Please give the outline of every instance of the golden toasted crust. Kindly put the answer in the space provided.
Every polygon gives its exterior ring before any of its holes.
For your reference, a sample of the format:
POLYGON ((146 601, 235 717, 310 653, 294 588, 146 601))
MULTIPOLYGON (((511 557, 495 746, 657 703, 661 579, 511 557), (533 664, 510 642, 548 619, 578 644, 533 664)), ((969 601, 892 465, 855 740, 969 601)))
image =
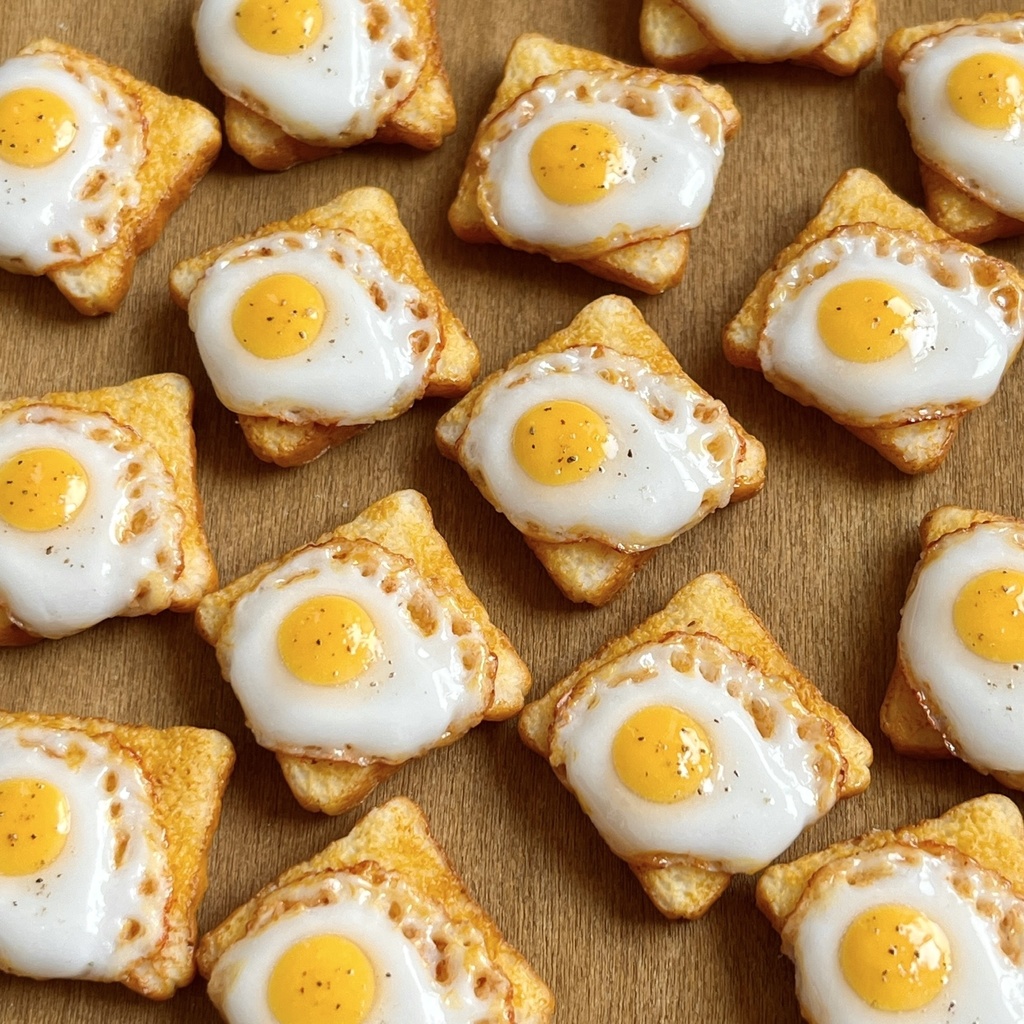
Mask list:
MULTIPOLYGON (((729 52, 707 37, 696 22, 676 0, 644 0, 640 20, 640 41, 645 57, 654 65, 673 72, 693 73, 711 64, 729 63, 744 59, 729 52)), ((878 46, 878 20, 876 0, 854 0, 849 22, 843 29, 811 53, 791 63, 820 68, 839 76, 852 75, 871 62, 878 46)))
MULTIPOLYGON (((606 296, 586 305, 567 327, 511 361, 507 366, 514 366, 539 354, 558 352, 574 347, 601 346, 644 360, 656 373, 680 377, 705 398, 711 397, 685 374, 676 359, 630 300, 617 296, 606 296)), ((603 605, 623 588, 653 551, 626 554, 597 541, 552 543, 525 538, 527 542, 563 593, 572 601, 603 605)), ((765 456, 763 445, 730 416, 730 421, 740 440, 736 479, 731 501, 742 501, 754 496, 764 484, 765 456)), ((483 389, 505 372, 507 367, 492 373, 440 419, 435 435, 440 452, 457 462, 459 441, 473 415, 483 389)))
MULTIPOLYGON (((381 124, 372 142, 401 143, 425 150, 436 149, 456 129, 456 113, 447 75, 443 63, 440 39, 436 23, 436 0, 400 0, 410 17, 418 39, 426 48, 426 59, 412 92, 381 124)), ((338 153, 340 148, 312 145, 292 137, 274 122, 230 97, 225 97, 225 131, 231 148, 258 169, 273 171, 285 170, 299 163, 315 160, 338 153)))
MULTIPOLYGON (((591 51, 555 42, 539 34, 525 34, 518 37, 510 50, 495 97, 479 127, 462 174, 457 195, 449 211, 449 221, 456 234, 465 241, 476 243, 498 243, 488 227, 477 202, 477 191, 480 179, 477 163, 477 152, 480 139, 489 122, 506 108, 539 77, 566 70, 617 71, 629 70, 631 66, 591 51)), ((574 261, 580 267, 595 275, 649 294, 658 294, 679 283, 685 270, 689 249, 689 230, 665 238, 635 243, 593 259, 574 261)), ((707 100, 717 107, 725 119, 727 140, 738 130, 741 116, 725 88, 694 78, 665 75, 665 82, 687 84, 698 88, 707 100)))
MULTIPOLYGON (((959 185, 921 161, 920 170, 929 217, 946 232, 966 242, 978 245, 1001 237, 1011 237, 1024 233, 1024 223, 999 212, 963 190, 959 185)), ((883 48, 883 69, 901 91, 901 110, 903 82, 899 69, 905 55, 916 43, 954 28, 998 22, 1024 17, 1024 11, 1014 12, 991 12, 978 17, 953 19, 900 29, 890 34, 883 48)))
MULTIPOLYGON (((931 759, 947 759, 953 756, 940 733, 932 723, 917 693, 906 674, 901 659, 897 657, 880 713, 880 727, 898 752, 906 756, 931 759)), ((1003 523, 1024 529, 1024 521, 995 513, 949 505, 936 508, 926 515, 920 525, 919 536, 922 553, 946 535, 967 529, 978 523, 1003 523)), ((1021 774, 994 771, 991 776, 1010 788, 1023 789, 1021 774)), ((907 599, 915 583, 920 565, 920 561, 907 589, 907 599)))
POLYGON ((190 100, 173 97, 133 77, 129 72, 90 54, 47 38, 29 43, 20 54, 52 53, 83 63, 92 74, 115 83, 123 92, 137 100, 146 123, 146 154, 137 176, 141 189, 138 206, 122 210, 120 230, 113 245, 96 256, 49 271, 47 275, 80 313, 91 316, 115 311, 122 302, 130 286, 137 257, 155 243, 172 213, 184 202, 219 154, 221 139, 219 122, 209 111, 190 100))
MULTIPOLYGON (((350 230, 360 241, 373 247, 390 273, 415 285, 426 298, 436 316, 440 331, 441 353, 427 377, 425 397, 458 397, 468 390, 479 371, 479 351, 429 275, 399 216, 397 206, 389 193, 379 188, 363 187, 344 192, 326 204, 282 221, 271 223, 179 263, 170 273, 170 293, 178 305, 187 310, 191 295, 208 269, 229 249, 279 231, 305 231, 311 228, 350 230)), ((285 467, 304 464, 362 431, 366 426, 333 426, 317 423, 293 424, 270 417, 239 415, 239 421, 248 444, 260 459, 285 467)))
MULTIPOLYGON (((736 584, 724 574, 708 573, 695 578, 676 593, 665 607, 624 635, 608 641, 598 652, 549 689, 544 697, 527 705, 519 719, 519 732, 524 743, 542 757, 550 759, 550 734, 558 702, 575 686, 607 664, 648 643, 655 642, 671 632, 708 634, 755 663, 764 674, 782 679, 810 712, 828 721, 834 731, 837 746, 847 764, 837 792, 841 799, 863 792, 869 784, 873 753, 869 743, 842 711, 828 702, 810 680, 790 661, 769 631, 746 603, 736 584)), ((633 869, 650 898, 666 917, 698 918, 704 914, 728 886, 731 875, 691 866, 633 869)))
POLYGON ((522 955, 506 942, 495 924, 469 894, 429 830, 421 808, 407 798, 396 798, 370 811, 349 833, 306 861, 287 870, 202 938, 197 955, 199 970, 207 979, 226 950, 246 934, 258 902, 279 888, 321 870, 346 868, 369 860, 401 876, 404 882, 417 892, 440 904, 453 920, 469 920, 484 936, 487 953, 511 981, 517 1024, 546 1024, 552 1019, 555 1005, 553 996, 522 955))
MULTIPOLYGON (((154 449, 173 480, 175 501, 183 513, 182 569, 168 591, 168 603, 153 610, 193 611, 203 596, 216 588, 218 577, 203 527, 203 506, 197 487, 195 440, 191 425, 193 392, 189 381, 180 374, 166 373, 135 379, 124 384, 83 392, 61 392, 0 402, 0 416, 30 405, 42 403, 85 413, 104 412, 118 423, 131 428, 154 449)), ((0 605, 0 647, 36 642, 39 638, 25 632, 11 622, 4 609, 0 605)))
MULTIPOLYGON (((853 169, 844 173, 827 194, 819 211, 790 245, 783 249, 771 266, 764 272, 737 314, 723 330, 723 348, 727 359, 736 366, 760 370, 757 348, 759 335, 766 322, 768 300, 775 278, 784 266, 839 227, 861 223, 873 223, 883 227, 911 232, 930 242, 953 242, 952 236, 936 225, 923 213, 895 195, 877 176, 863 169, 853 169)), ((957 434, 964 411, 954 411, 944 417, 893 427, 846 428, 903 472, 913 474, 934 471, 945 458, 957 434)), ((1003 269, 1015 283, 1024 289, 1024 278, 1009 264, 1000 261, 1003 269)), ((980 250, 965 246, 974 255, 988 259, 980 250)))
POLYGON ((152 999, 165 999, 192 980, 195 970, 193 954, 198 936, 197 913, 207 887, 207 860, 220 815, 222 797, 234 764, 234 750, 228 738, 217 731, 190 727, 159 729, 146 726, 123 725, 101 719, 0 711, 0 726, 35 727, 80 731, 92 738, 110 735, 137 759, 150 787, 157 823, 164 828, 172 887, 167 910, 168 938, 153 955, 134 965, 122 982, 130 988, 152 999))
MULTIPOLYGON (((360 516, 317 539, 317 546, 341 539, 366 539, 413 561, 422 574, 452 596, 463 613, 481 627, 490 650, 497 660, 493 699, 483 718, 488 721, 503 721, 519 712, 533 679, 506 635, 493 624, 477 596, 470 590, 442 536, 436 531, 427 499, 412 489, 391 494, 368 507, 360 516)), ((297 800, 307 809, 336 815, 355 806, 400 766, 373 764, 365 766, 278 754, 278 761, 297 800)), ((235 603, 269 574, 304 549, 298 549, 262 565, 203 600, 196 612, 196 627, 207 642, 216 647, 235 603)))
POLYGON ((1019 895, 1024 896, 1024 822, 1015 804, 1002 795, 990 794, 958 804, 937 819, 929 819, 894 831, 877 830, 790 862, 769 867, 759 879, 756 892, 757 904, 777 931, 781 931, 789 917, 793 913, 813 875, 831 861, 876 849, 892 842, 910 843, 931 842, 954 848, 983 867, 997 872, 1010 882, 1019 895))

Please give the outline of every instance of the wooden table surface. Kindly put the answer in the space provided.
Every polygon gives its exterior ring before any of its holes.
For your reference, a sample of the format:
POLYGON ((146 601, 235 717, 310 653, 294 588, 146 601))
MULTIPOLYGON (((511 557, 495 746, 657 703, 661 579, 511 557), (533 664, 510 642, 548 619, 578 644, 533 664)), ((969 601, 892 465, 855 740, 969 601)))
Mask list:
MULTIPOLYGON (((724 510, 656 554, 632 585, 603 610, 575 607, 562 598, 515 531, 434 448, 431 431, 446 404, 428 400, 303 468, 284 470, 259 463, 208 383, 183 314, 170 301, 165 281, 172 264, 214 243, 321 203, 347 188, 371 183, 390 190, 431 274, 480 347, 485 372, 567 323, 584 304, 614 289, 598 279, 539 257, 461 243, 447 226, 446 214, 475 125, 488 104, 512 39, 529 29, 642 64, 637 35, 640 0, 526 0, 496 4, 441 0, 440 28, 461 126, 434 154, 372 144, 277 175, 256 172, 227 149, 139 266, 134 285, 119 313, 92 321, 78 316, 47 281, 0 273, 0 396, 92 388, 159 371, 183 372, 195 385, 199 473, 209 537, 224 582, 346 520, 378 497, 409 486, 423 490, 466 577, 533 670, 535 697, 601 643, 661 607, 676 588, 707 569, 728 572, 793 659, 869 738, 875 748, 874 782, 867 793, 840 805, 793 846, 794 855, 864 830, 916 820, 998 787, 958 762, 914 762, 895 756, 876 723, 892 663, 900 605, 916 554, 916 525, 927 510, 946 502, 1023 514, 1024 371, 1015 367, 990 405, 968 417, 948 460, 930 477, 906 478, 841 427, 775 392, 759 375, 730 367, 722 357, 719 333, 765 266, 805 223, 838 175, 851 166, 868 167, 914 203, 922 201, 916 162, 879 61, 851 80, 787 66, 710 68, 705 75, 731 89, 745 121, 726 158, 709 216, 696 235, 683 285, 660 297, 631 296, 691 374, 768 447, 768 485, 753 501, 724 510)), ((368 798, 367 807, 399 793, 418 800, 467 885, 555 991, 561 1024, 699 1023, 770 1024, 799 1021, 791 967, 753 901, 752 880, 739 878, 702 922, 667 922, 652 908, 627 867, 608 851, 571 797, 508 724, 481 726, 455 745, 409 765, 368 798)), ((301 811, 286 787, 272 755, 255 744, 211 650, 197 637, 189 617, 166 613, 154 618, 110 621, 73 638, 0 653, 0 704, 11 709, 98 715, 129 722, 214 726, 231 736, 239 756, 213 849, 200 926, 208 929, 264 882, 348 830, 359 811, 334 819, 301 811)), ((222 99, 199 69, 190 29, 191 0, 5 1, 0 16, 0 59, 44 35, 91 50, 161 87, 221 111, 222 99)), ((36 982, 0 976, 2 1024, 217 1021, 200 980, 165 1004, 152 1004, 117 985, 36 982)), ((900 25, 986 11, 984 0, 882 0, 882 38, 900 25)), ((1021 242, 989 247, 1010 260, 1024 255, 1021 242)))

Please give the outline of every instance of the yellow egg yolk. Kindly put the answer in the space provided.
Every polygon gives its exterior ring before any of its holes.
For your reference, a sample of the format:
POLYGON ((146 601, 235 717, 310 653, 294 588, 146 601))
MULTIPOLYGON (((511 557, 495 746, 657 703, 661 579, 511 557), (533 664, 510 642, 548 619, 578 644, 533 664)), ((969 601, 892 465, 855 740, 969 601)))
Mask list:
POLYGON ((913 1010, 925 1006, 938 996, 948 981, 951 969, 951 957, 948 939, 938 923, 911 907, 894 903, 874 907, 860 914, 846 930, 840 945, 840 964, 844 977, 858 997, 873 1008, 893 1012, 913 1010))
POLYGON ((987 660, 1003 663, 1024 662, 1024 573, 1018 570, 998 569, 980 574, 969 581, 960 591, 954 604, 954 625, 961 642, 974 653, 987 660))
POLYGON ((73 109, 63 98, 47 90, 32 87, 14 90, 0 97, 0 160, 21 167, 41 167, 52 163, 65 153, 72 143, 78 130, 73 109))
POLYGON ((916 310, 912 301, 893 285, 883 280, 859 279, 846 282, 831 289, 821 302, 818 311, 818 331, 823 342, 835 355, 844 360, 861 363, 877 362, 893 357, 906 345, 913 327, 916 310))
POLYGON ((0 468, 0 519, 15 528, 33 532, 47 531, 69 523, 85 501, 88 491, 88 477, 80 463, 65 450, 51 448, 41 448, 22 451, 6 461, 0 468))
POLYGON ((70 828, 70 808, 66 797, 60 789, 45 781, 28 778, 0 779, 0 875, 13 876, 29 874, 40 870, 56 860, 64 848, 70 828))
POLYGON ((600 123, 585 121, 570 121, 556 124, 541 132, 531 148, 530 163, 533 178, 544 195, 554 202, 565 205, 581 205, 595 202, 607 195, 626 174, 621 143, 613 131, 600 123))
POLYGON ((311 282, 295 274, 274 274, 262 279, 248 289, 237 302, 232 317, 233 332, 240 345, 255 356, 270 360, 288 357, 303 351, 315 342, 321 330, 326 308, 322 294, 311 282))
POLYGON ((1024 66, 1004 53, 981 53, 960 61, 947 78, 947 97, 955 113, 962 119, 979 128, 995 130, 1007 130, 1021 119, 1021 109, 1024 104, 1024 66))
POLYGON ((321 934, 303 940, 290 947, 275 964, 268 983, 267 998, 270 1010, 278 1024, 364 1024, 369 1018, 375 994, 375 978, 372 964, 364 952, 349 939, 333 934, 321 934))
POLYGON ((524 472, 537 482, 547 485, 563 485, 580 481, 599 469, 604 462, 608 431, 603 417, 586 405, 574 401, 559 400, 534 406, 519 418, 513 431, 512 446, 515 459, 524 472))
POLYGON ((302 52, 316 40, 322 28, 323 16, 320 0, 241 0, 235 14, 235 24, 237 32, 244 42, 253 49, 266 54, 285 56, 302 52))
POLYGON ((334 685, 348 683, 360 676, 379 656, 379 646, 374 623, 366 612, 357 602, 341 595, 325 595, 306 600, 293 609, 284 619, 279 627, 277 640, 279 653, 287 669, 298 679, 314 685, 334 685))
POLYGON ((657 803, 675 803, 694 795, 715 766, 709 737, 701 725, 687 714, 671 706, 655 705, 636 712, 620 727, 613 742, 612 755, 615 771, 624 785, 643 799, 657 803))

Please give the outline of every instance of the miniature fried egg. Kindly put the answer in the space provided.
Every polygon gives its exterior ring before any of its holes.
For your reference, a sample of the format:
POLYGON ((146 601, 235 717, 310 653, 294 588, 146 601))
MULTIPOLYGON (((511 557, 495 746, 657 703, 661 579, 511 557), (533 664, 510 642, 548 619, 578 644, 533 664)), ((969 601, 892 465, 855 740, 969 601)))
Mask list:
POLYGON ((676 0, 699 24, 703 32, 731 54, 752 61, 778 61, 802 56, 822 46, 849 23, 852 0, 772 0, 751 4, 745 0, 676 0))
POLYGON ((271 891, 262 899, 244 936, 232 944, 218 960, 209 979, 208 993, 229 1024, 377 1024, 381 1022, 417 1021, 426 1024, 510 1024, 514 1019, 510 981, 488 955, 483 935, 469 921, 454 922, 441 905, 413 890, 397 876, 370 862, 350 870, 322 871, 271 891))
POLYGON ((909 50, 899 68, 904 87, 899 101, 917 154, 922 160, 987 205, 1016 219, 1024 217, 1024 19, 958 28, 924 39, 909 50))
POLYGON ((822 409, 839 422, 854 426, 895 425, 938 416, 953 407, 963 410, 988 402, 1024 338, 1024 295, 999 261, 977 255, 956 243, 930 243, 912 234, 871 225, 846 226, 807 248, 778 274, 770 296, 767 317, 757 348, 764 375, 780 390, 802 402, 822 409))
POLYGON ((180 571, 183 513, 175 501, 173 481, 156 452, 133 431, 102 413, 85 413, 57 406, 30 405, 0 417, 0 603, 15 622, 32 635, 55 638, 75 633, 111 616, 144 613, 154 592, 171 584, 180 571))
POLYGON ((171 888, 164 833, 155 816, 148 785, 137 762, 110 736, 92 738, 78 731, 29 726, 0 727, 0 896, 4 925, 0 932, 0 969, 36 978, 84 978, 102 981, 118 980, 140 959, 151 955, 166 938, 166 911, 171 888))
POLYGON ((376 761, 399 763, 458 737, 479 722, 492 701, 495 664, 479 625, 463 614, 452 598, 433 589, 411 562, 369 541, 337 541, 307 548, 275 569, 236 602, 216 647, 222 670, 234 689, 259 744, 277 751, 364 764, 376 761))
POLYGON ((490 228, 506 245, 570 260, 593 256, 642 240, 665 237, 700 224, 706 213, 724 152, 725 122, 722 113, 692 84, 667 84, 651 71, 601 72, 573 70, 542 77, 485 127, 478 142, 477 159, 481 177, 477 200, 490 228))
POLYGON ((280 232, 230 249, 210 267, 190 296, 189 317, 202 360, 221 402, 235 412, 287 421, 356 425, 389 419, 407 410, 425 392, 427 376, 440 354, 440 332, 434 308, 418 288, 390 273, 375 250, 344 230, 324 231, 314 228, 304 232, 280 232))
POLYGON ((899 636, 900 663, 946 739, 961 758, 984 771, 1024 772, 1024 531, 1007 522, 987 522, 945 535, 924 553, 904 607, 899 636))
POLYGON ((66 263, 86 260, 110 247, 119 234, 123 211, 137 205, 140 193, 138 173, 146 152, 143 119, 137 103, 109 79, 95 76, 82 61, 46 52, 15 56, 0 65, 0 265, 20 273, 41 274, 66 263))
POLYGON ((818 1024, 886 1024, 895 1020, 925 1024, 1017 1024, 1024 1019, 1024 903, 1005 880, 949 847, 937 846, 928 850, 893 842, 879 848, 832 860, 815 874, 783 931, 783 942, 796 964, 798 997, 804 1016, 818 1024))
POLYGON ((553 542, 594 539, 625 551, 639 551, 667 542, 731 499, 740 442, 724 406, 681 378, 656 374, 641 360, 604 347, 578 348, 536 356, 514 365, 483 388, 459 443, 458 458, 487 497, 524 535, 553 542))
POLYGON ((692 859, 716 870, 751 873, 768 864, 834 804, 844 763, 828 723, 807 711, 784 682, 764 675, 715 638, 676 633, 640 647, 583 679, 558 705, 551 732, 550 759, 612 850, 631 863, 660 858, 692 859))
POLYGON ((221 91, 279 125, 288 135, 318 145, 344 147, 372 138, 382 121, 412 92, 427 55, 404 3, 395 0, 202 0, 195 15, 195 36, 203 70, 221 91))

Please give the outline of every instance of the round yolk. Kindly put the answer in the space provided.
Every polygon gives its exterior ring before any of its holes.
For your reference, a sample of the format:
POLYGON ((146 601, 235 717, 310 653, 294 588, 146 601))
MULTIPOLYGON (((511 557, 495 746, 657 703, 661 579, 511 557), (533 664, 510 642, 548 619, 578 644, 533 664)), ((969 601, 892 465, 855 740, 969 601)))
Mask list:
POLYGON ((9 876, 25 875, 38 871, 57 860, 64 848, 70 828, 70 808, 66 797, 56 786, 41 780, 26 778, 0 780, 0 875, 9 876))
POLYGON ((270 1010, 278 1024, 363 1024, 368 1021, 375 995, 375 978, 372 964, 364 952, 349 939, 334 934, 322 934, 305 939, 290 947, 278 960, 268 981, 267 998, 270 1010))
POLYGON ((15 90, 0 97, 0 160, 22 167, 41 167, 52 163, 65 153, 72 143, 78 131, 73 108, 57 94, 38 88, 32 87, 15 90))
POLYGON ((983 129, 1005 130, 1010 128, 1021 119, 1021 109, 1024 104, 1024 66, 1007 55, 994 53, 980 53, 964 60, 955 67, 947 79, 947 97, 955 113, 970 124, 983 129))
POLYGON ((950 977, 951 957, 948 939, 938 924, 912 907, 892 904, 876 906, 860 914, 846 930, 840 945, 840 964, 844 977, 859 998, 873 1008, 893 1012, 914 1010, 926 1005, 938 996, 950 977))
POLYGON ((315 342, 321 330, 326 307, 322 294, 311 282, 294 274, 275 274, 262 279, 248 289, 237 302, 232 317, 232 327, 239 344, 253 355, 263 359, 280 359, 302 352, 315 342))
POLYGON ((15 528, 33 532, 47 531, 69 523, 85 501, 88 491, 88 478, 81 464, 67 452, 60 449, 43 448, 22 451, 0 466, 0 519, 15 528))
POLYGON ((1006 569, 997 569, 976 576, 961 589, 954 604, 954 622, 956 631, 962 643, 972 652, 987 660, 1003 663, 1024 662, 1024 572, 1006 569))
POLYGON ((671 706, 655 705, 636 712, 620 727, 613 742, 612 757, 615 770, 622 783, 638 796, 655 803, 675 803, 694 795, 713 769, 714 759, 709 738, 702 726, 687 714, 671 706))
POLYGON ((853 280, 833 287, 821 302, 818 312, 818 331, 823 342, 835 355, 844 360, 861 363, 877 362, 893 357, 906 345, 913 327, 916 310, 912 301, 890 283, 879 280, 853 280))
POLYGON ((378 658, 379 648, 374 623, 364 609, 354 601, 341 595, 325 595, 306 600, 293 609, 283 620, 278 631, 278 650, 288 671, 303 682, 319 685, 334 685, 348 683, 362 674, 378 658))
POLYGON ((517 463, 533 480, 546 485, 570 484, 584 479, 600 468, 605 458, 604 447, 608 439, 607 427, 603 417, 586 405, 572 401, 559 400, 535 406, 520 417, 513 431, 512 448, 517 463))
POLYGON ((244 42, 253 49, 266 54, 284 56, 299 53, 307 49, 318 36, 322 28, 323 16, 320 0, 241 0, 235 14, 235 24, 237 32, 244 42))
POLYGON ((543 131, 534 142, 530 155, 531 172, 537 185, 545 196, 553 202, 565 205, 579 205, 592 203, 601 199, 625 176, 621 143, 616 135, 609 128, 596 122, 571 121, 556 124, 543 131))

